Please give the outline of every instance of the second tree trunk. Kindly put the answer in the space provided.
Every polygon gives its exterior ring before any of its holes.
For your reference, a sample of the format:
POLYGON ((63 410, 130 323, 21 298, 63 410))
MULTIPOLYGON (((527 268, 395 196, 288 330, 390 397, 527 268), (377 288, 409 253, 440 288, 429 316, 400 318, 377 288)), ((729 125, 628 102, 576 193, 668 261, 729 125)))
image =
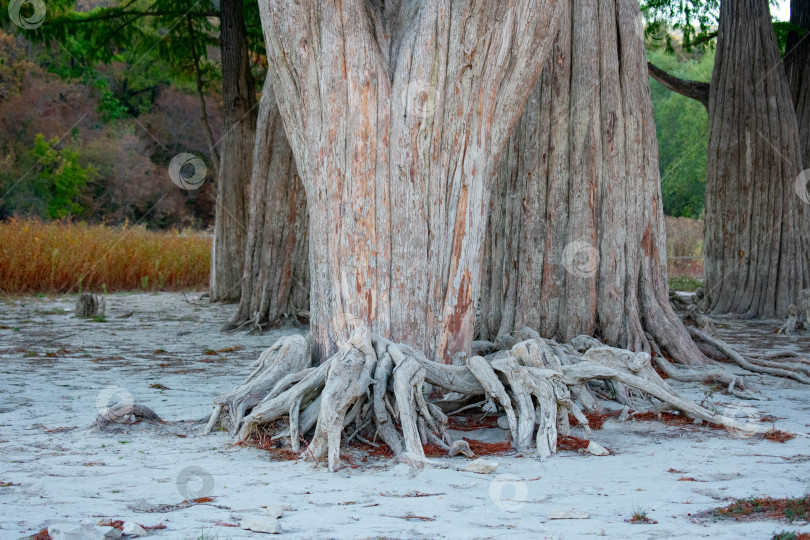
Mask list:
POLYGON ((751 317, 786 316, 789 304, 798 302, 799 291, 810 284, 810 212, 794 188, 802 168, 798 124, 769 11, 768 0, 724 0, 721 5, 717 50, 709 103, 710 125, 706 186, 705 287, 707 306, 715 314, 731 313, 751 317))
POLYGON ((537 330, 545 337, 568 340, 580 334, 595 335, 614 346, 650 351, 648 334, 674 358, 690 365, 705 361, 668 303, 664 231, 657 149, 640 12, 635 0, 575 0, 565 16, 551 56, 500 162, 491 204, 478 328, 480 337, 492 339, 527 326, 537 330))
POLYGON ((253 147, 256 125, 256 107, 255 83, 251 70, 246 41, 246 32, 241 0, 223 0, 221 7, 221 36, 223 107, 223 131, 221 156, 217 187, 217 196, 215 226, 211 265, 210 294, 212 301, 237 300, 240 294, 248 219, 247 208, 248 192, 252 166, 253 147))

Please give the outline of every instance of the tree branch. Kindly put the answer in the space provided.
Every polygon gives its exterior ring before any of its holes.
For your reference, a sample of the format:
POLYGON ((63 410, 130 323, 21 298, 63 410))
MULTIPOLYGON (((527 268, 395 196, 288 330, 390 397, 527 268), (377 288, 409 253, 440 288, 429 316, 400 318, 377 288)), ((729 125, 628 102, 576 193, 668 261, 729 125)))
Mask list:
POLYGON ((169 10, 149 11, 136 11, 112 9, 109 12, 99 15, 85 17, 72 15, 64 16, 53 20, 50 24, 59 23, 65 24, 76 23, 74 24, 89 23, 117 19, 127 17, 148 17, 171 16, 190 16, 194 18, 220 17, 220 11, 189 11, 191 12, 169 10))
POLYGON ((709 105, 710 83, 680 79, 668 73, 648 61, 648 68, 650 75, 661 84, 670 90, 689 98, 699 101, 708 111, 709 105))
POLYGON ((698 46, 710 42, 718 37, 718 31, 712 32, 699 37, 694 40, 689 42, 688 45, 689 48, 698 46))

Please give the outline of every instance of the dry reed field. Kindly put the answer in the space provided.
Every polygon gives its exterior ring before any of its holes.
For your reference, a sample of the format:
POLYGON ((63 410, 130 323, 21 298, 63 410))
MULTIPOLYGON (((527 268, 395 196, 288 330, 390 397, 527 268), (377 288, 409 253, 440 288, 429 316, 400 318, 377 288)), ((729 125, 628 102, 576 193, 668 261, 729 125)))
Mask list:
MULTIPOLYGON (((0 224, 0 294, 9 295, 47 293, 76 293, 82 291, 162 290, 207 289, 209 282, 211 237, 197 231, 149 231, 142 227, 95 225, 65 221, 44 222, 31 219, 12 219, 0 224)), ((667 217, 667 255, 669 259, 668 271, 671 278, 701 278, 703 269, 703 224, 701 220, 667 217)))
POLYGON ((667 216, 665 220, 667 235, 668 274, 670 278, 685 277, 702 279, 703 269, 703 221, 689 218, 667 216))
POLYGON ((203 289, 208 287, 210 263, 211 240, 209 236, 194 232, 169 231, 153 232, 142 227, 94 225, 64 221, 45 222, 28 219, 12 219, 0 224, 0 294, 9 295, 44 293, 76 293, 82 291, 164 290, 203 289))

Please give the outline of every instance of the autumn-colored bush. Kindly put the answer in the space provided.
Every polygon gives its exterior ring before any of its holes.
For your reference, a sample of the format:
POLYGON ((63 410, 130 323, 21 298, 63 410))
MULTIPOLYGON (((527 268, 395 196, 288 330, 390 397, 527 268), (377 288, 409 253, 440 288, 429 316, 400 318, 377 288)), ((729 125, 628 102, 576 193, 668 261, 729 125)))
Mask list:
POLYGON ((0 295, 40 293, 74 293, 82 291, 163 290, 201 289, 208 286, 210 263, 211 237, 192 232, 151 232, 142 227, 94 225, 64 221, 44 222, 34 219, 13 219, 0 223, 0 295))
MULTIPOLYGON (((143 223, 152 228, 204 228, 213 224, 216 196, 215 184, 207 180, 198 191, 182 190, 171 181, 167 168, 173 157, 180 153, 189 152, 199 156, 210 166, 209 145, 199 126, 199 101, 197 96, 183 91, 160 78, 137 83, 149 92, 130 88, 132 72, 127 65, 115 62, 109 65, 75 69, 71 58, 41 45, 29 43, 22 34, 9 34, 0 28, 0 220, 13 216, 52 218, 68 217, 95 222, 122 224, 126 221, 143 223)), ((221 118, 216 99, 212 96, 206 99, 214 141, 221 138, 221 118)), ((211 166, 208 177, 212 180, 216 173, 211 166)))

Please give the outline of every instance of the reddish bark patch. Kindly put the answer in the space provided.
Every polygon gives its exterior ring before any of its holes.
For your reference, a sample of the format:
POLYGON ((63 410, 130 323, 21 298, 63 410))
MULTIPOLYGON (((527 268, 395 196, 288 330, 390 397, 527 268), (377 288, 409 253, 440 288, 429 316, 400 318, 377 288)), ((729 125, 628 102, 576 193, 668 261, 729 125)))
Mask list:
POLYGON ((558 438, 557 445, 557 450, 579 451, 587 448, 590 442, 589 440, 576 437, 572 436, 558 438))
MULTIPOLYGON (((452 312, 447 318, 443 334, 446 338, 446 345, 443 352, 443 363, 451 364, 453 351, 465 350, 465 341, 472 329, 470 325, 470 312, 473 306, 470 270, 465 270, 462 276, 460 284, 456 292, 456 303, 452 312)), ((454 239, 454 258, 456 254, 456 240, 460 249, 462 239, 454 239)), ((465 202, 466 200, 466 187, 465 192, 465 202)), ((459 261, 456 257, 454 261, 459 261)))
POLYGON ((779 430, 775 429, 771 429, 766 433, 764 434, 764 438, 771 441, 782 443, 784 443, 795 438, 796 435, 779 430))

